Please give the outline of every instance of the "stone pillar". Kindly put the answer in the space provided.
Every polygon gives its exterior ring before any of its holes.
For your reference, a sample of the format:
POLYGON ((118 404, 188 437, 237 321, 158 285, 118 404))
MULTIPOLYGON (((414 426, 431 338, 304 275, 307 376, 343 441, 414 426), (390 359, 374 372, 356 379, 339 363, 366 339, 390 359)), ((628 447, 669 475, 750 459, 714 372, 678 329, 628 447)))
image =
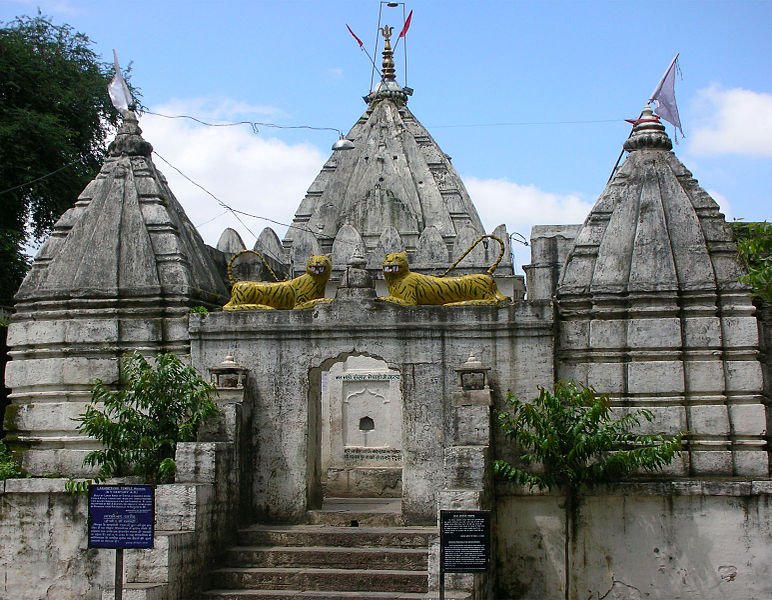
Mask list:
MULTIPOLYGON (((493 505, 493 489, 491 443, 491 407, 493 403, 487 377, 490 367, 483 366, 471 353, 466 363, 455 370, 458 374, 458 388, 451 396, 452 408, 451 412, 450 435, 444 453, 444 486, 438 497, 438 520, 440 510, 490 510, 493 505)), ((445 587, 447 591, 454 590, 469 592, 475 600, 492 598, 492 577, 490 572, 471 574, 445 574, 445 587)), ((430 589, 437 589, 439 578, 439 541, 432 549, 430 560, 430 589)))
POLYGON ((246 466, 250 464, 252 444, 244 435, 249 431, 250 407, 246 400, 246 382, 249 371, 235 362, 229 354, 222 363, 209 369, 212 383, 216 387, 219 413, 205 422, 199 431, 198 442, 178 443, 176 454, 177 470, 176 483, 204 483, 214 485, 220 515, 225 515, 220 525, 226 530, 222 532, 222 538, 227 537, 227 529, 238 527, 238 517, 250 504, 249 500, 251 481, 246 466))

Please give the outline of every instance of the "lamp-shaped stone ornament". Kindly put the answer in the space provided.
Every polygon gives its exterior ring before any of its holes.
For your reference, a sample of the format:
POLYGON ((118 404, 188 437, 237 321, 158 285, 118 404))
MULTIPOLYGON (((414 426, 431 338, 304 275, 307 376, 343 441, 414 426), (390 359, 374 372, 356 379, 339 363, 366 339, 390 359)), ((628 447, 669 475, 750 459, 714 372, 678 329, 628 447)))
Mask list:
POLYGON ((235 362, 234 357, 229 354, 225 358, 218 366, 209 368, 211 376, 211 382, 219 389, 240 389, 244 387, 248 370, 235 362))
POLYGON ((488 379, 488 373, 492 368, 484 366, 476 357, 474 353, 470 353, 468 359, 462 366, 455 369, 458 374, 458 391, 463 392, 482 390, 489 390, 488 379))

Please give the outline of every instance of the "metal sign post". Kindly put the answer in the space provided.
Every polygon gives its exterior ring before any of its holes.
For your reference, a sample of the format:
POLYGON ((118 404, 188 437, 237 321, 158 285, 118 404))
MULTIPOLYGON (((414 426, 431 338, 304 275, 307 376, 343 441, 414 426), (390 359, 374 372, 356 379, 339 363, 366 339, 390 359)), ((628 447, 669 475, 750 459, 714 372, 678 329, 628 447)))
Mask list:
POLYGON ((89 489, 88 520, 88 548, 115 549, 115 600, 123 600, 123 550, 127 548, 153 548, 155 513, 155 488, 150 485, 91 485, 89 489))
POLYGON ((445 600, 445 573, 466 573, 485 572, 489 569, 491 557, 490 511, 476 511, 440 510, 440 566, 439 599, 445 600))

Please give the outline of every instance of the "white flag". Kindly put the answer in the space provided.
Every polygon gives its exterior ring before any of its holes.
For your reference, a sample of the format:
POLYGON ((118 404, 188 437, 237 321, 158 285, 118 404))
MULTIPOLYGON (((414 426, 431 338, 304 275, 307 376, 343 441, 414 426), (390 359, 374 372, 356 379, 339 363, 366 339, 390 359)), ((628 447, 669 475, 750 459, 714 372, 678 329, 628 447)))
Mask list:
POLYGON ((114 57, 115 75, 108 87, 108 92, 114 107, 122 113, 126 111, 132 102, 132 97, 129 89, 122 75, 116 51, 113 50, 114 57))
POLYGON ((672 61, 670 65, 652 94, 649 101, 656 103, 655 113, 671 124, 684 135, 682 129, 674 91, 675 83, 675 75, 678 68, 678 62, 679 54, 677 54, 672 61))

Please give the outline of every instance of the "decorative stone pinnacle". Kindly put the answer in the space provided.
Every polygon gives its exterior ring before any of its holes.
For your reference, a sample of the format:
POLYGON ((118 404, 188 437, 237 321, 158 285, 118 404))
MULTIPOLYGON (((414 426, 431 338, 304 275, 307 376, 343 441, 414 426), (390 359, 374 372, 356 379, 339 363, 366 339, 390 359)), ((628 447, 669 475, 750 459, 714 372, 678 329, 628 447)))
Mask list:
POLYGON ((643 108, 640 118, 628 121, 633 124, 633 130, 631 135, 624 144, 624 149, 630 152, 635 150, 646 149, 672 150, 672 143, 667 134, 664 125, 660 122, 660 117, 654 114, 649 103, 643 108))
POLYGON ((110 156, 141 156, 150 157, 153 149, 151 144, 142 138, 142 131, 138 124, 138 120, 136 114, 133 110, 128 110, 123 113, 123 121, 119 128, 115 138, 108 148, 108 152, 110 156))

